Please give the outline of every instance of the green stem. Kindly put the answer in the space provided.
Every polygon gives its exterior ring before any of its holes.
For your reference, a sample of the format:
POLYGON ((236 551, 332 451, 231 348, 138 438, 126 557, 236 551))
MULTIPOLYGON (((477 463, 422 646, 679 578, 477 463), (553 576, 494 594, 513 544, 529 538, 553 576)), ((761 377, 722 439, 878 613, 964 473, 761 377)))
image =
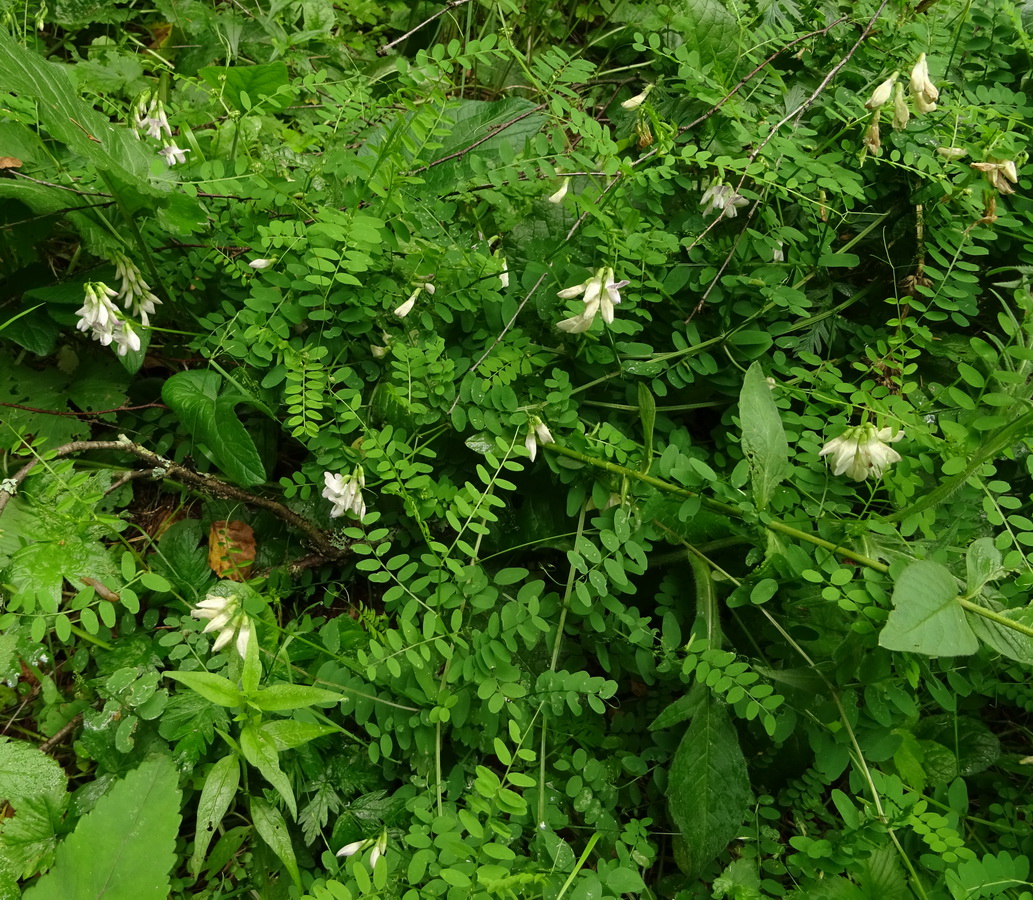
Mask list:
POLYGON ((996 456, 1019 436, 1027 432, 1033 420, 1033 411, 1030 411, 1004 427, 992 438, 975 452, 970 462, 962 471, 942 482, 939 486, 910 505, 886 517, 885 521, 898 522, 941 502, 957 490, 970 478, 975 475, 983 464, 996 456))
POLYGON ((109 651, 113 649, 112 645, 95 636, 90 634, 78 626, 71 624, 70 631, 78 637, 104 649, 109 651))
POLYGON ((579 860, 556 896, 556 900, 562 900, 570 886, 573 882, 579 872, 585 864, 595 845, 601 837, 598 832, 593 834, 579 860))
POLYGON ((970 612, 992 621, 999 625, 1021 633, 1033 638, 1033 628, 1005 616, 1000 613, 981 606, 963 597, 957 597, 959 605, 970 612))
MULTIPOLYGON (((606 471, 645 483, 664 492, 686 497, 699 499, 702 505, 709 510, 733 518, 743 518, 743 513, 739 508, 704 496, 698 493, 652 476, 551 443, 541 445, 546 449, 606 471)), ((888 566, 854 551, 800 530, 778 520, 767 517, 760 520, 760 524, 768 529, 820 547, 883 573, 888 572, 888 566)))
POLYGON ((125 205, 119 194, 116 186, 106 172, 101 170, 100 174, 105 184, 115 201, 127 226, 132 234, 157 292, 164 299, 168 299, 169 295, 163 284, 149 247, 145 241, 134 216, 125 205))

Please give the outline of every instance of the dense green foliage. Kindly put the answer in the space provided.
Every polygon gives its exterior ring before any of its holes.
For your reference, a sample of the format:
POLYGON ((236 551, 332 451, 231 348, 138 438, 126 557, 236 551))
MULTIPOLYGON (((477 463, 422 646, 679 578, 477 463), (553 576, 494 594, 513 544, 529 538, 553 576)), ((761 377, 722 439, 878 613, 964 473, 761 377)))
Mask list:
POLYGON ((379 2, 156 0, 152 6, 68 0, 42 5, 12 1, 0 20, 0 775, 0 898, 33 898, 548 898, 1030 898, 1033 587, 1033 208, 1023 174, 1032 123, 1033 5, 1007 0, 673 0, 379 2))

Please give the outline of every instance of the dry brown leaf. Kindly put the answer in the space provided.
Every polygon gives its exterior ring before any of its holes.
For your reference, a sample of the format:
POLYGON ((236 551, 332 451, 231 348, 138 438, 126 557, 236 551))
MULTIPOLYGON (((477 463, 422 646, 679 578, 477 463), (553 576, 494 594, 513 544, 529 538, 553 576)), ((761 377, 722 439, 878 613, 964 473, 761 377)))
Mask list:
POLYGON ((208 558, 209 566, 217 576, 236 582, 243 582, 250 576, 257 549, 253 529, 244 522, 219 520, 212 522, 209 538, 209 551, 208 558))
POLYGON ((0 169, 15 168, 20 168, 23 164, 22 160, 9 156, 0 156, 0 169))

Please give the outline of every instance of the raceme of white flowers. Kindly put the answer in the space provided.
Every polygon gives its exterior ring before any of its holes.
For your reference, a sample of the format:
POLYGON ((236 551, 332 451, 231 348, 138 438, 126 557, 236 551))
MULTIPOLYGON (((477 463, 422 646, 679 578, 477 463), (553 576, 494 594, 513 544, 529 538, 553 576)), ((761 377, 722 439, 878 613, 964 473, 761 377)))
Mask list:
POLYGON ((147 90, 138 100, 133 111, 133 124, 139 134, 162 142, 163 146, 157 153, 163 157, 169 166, 184 163, 190 150, 181 148, 172 140, 172 130, 167 118, 164 105, 160 99, 147 90))
POLYGON ((736 192, 731 186, 720 182, 714 182, 702 196, 700 204, 704 214, 720 210, 723 217, 732 218, 736 217, 738 209, 748 205, 749 201, 744 197, 736 192))
POLYGON ((124 254, 115 254, 113 259, 121 284, 118 296, 122 299, 124 308, 131 311, 134 317, 138 318, 144 327, 149 327, 149 316, 161 302, 153 293, 138 267, 124 254))
POLYGON ((250 619, 245 611, 239 594, 219 595, 210 592, 191 612, 192 617, 209 620, 202 633, 220 632, 212 647, 213 652, 218 652, 235 639, 235 648, 243 659, 246 655, 247 647, 252 635, 253 627, 250 619))
POLYGON ((856 481, 862 481, 869 477, 879 478, 890 465, 901 460, 901 456, 887 444, 904 438, 903 430, 894 435, 891 428, 876 429, 871 423, 850 428, 838 437, 826 443, 820 452, 819 456, 829 456, 833 474, 837 476, 844 474, 856 481))
POLYGON ((1018 181, 1017 167, 1013 160, 1003 160, 978 163, 970 163, 971 167, 983 173, 992 187, 1003 195, 1014 193, 1015 189, 1011 186, 1018 181))
POLYGON ((558 323, 557 328, 568 333, 583 333, 590 328, 597 314, 601 314, 603 321, 608 324, 614 321, 614 307, 621 302, 619 289, 627 285, 627 281, 615 282, 613 268, 603 267, 596 270, 595 274, 582 283, 558 292, 557 296, 563 299, 571 299, 583 294, 584 310, 579 314, 558 323))
POLYGON ((866 108, 870 110, 875 110, 880 108, 890 100, 897 75, 895 74, 879 85, 873 92, 870 98, 865 104, 866 108))
POLYGON ((524 444, 528 452, 531 462, 536 459, 537 451, 539 444, 550 443, 554 443, 554 439, 549 429, 541 419, 536 416, 531 416, 528 423, 528 430, 524 444))
POLYGON ((322 493, 323 497, 331 502, 332 507, 330 517, 339 517, 347 512, 351 512, 360 520, 366 515, 366 508, 362 493, 365 484, 364 473, 362 466, 357 466, 349 476, 324 472, 325 487, 322 493))

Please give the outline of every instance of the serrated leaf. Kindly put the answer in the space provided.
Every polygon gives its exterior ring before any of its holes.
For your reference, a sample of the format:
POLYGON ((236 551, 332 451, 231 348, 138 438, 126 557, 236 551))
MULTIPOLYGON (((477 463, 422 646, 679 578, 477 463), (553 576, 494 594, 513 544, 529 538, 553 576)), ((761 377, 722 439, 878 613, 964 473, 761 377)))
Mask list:
POLYGON ((235 409, 239 403, 249 401, 238 393, 222 394, 223 379, 217 372, 194 370, 175 374, 162 385, 162 399, 179 416, 186 431, 206 446, 223 472, 234 481, 246 487, 259 484, 266 479, 265 470, 252 438, 238 418, 235 409))
POLYGON ((300 888, 300 875, 290 837, 283 817, 279 810, 260 798, 252 798, 251 803, 252 820, 257 833, 283 863, 296 885, 300 888))
POLYGON ((169 874, 175 862, 175 844, 180 822, 178 777, 172 762, 165 756, 145 762, 113 786, 79 822, 73 834, 58 846, 54 867, 24 894, 24 900, 93 900, 102 896, 106 900, 166 900, 171 888, 169 874))
POLYGON ((63 828, 63 819, 69 803, 70 794, 62 793, 19 798, 14 805, 15 815, 0 822, 0 869, 4 868, 22 878, 28 878, 53 865, 59 834, 63 828))
POLYGON ((745 761, 736 732, 723 705, 708 692, 676 751, 670 767, 668 783, 668 801, 673 819, 686 841, 688 858, 687 877, 693 878, 724 849, 735 836, 748 810, 752 794, 745 761))
POLYGON ((892 598, 893 607, 879 638, 879 645, 891 650, 922 653, 931 656, 970 655, 978 649, 978 641, 958 601, 958 588, 956 579, 944 566, 927 560, 919 560, 906 567, 896 581, 892 598))
POLYGON ((32 744, 24 741, 15 741, 0 737, 0 799, 11 800, 18 798, 65 794, 67 788, 67 777, 59 764, 32 744))
POLYGON ((229 754, 214 764, 207 775, 198 804, 197 811, 194 850, 188 867, 196 879, 204 862, 208 848, 215 831, 235 797, 239 783, 240 771, 238 760, 235 754, 229 754))
POLYGON ((701 66, 706 68, 716 63, 721 66, 728 66, 737 57, 740 29, 737 20, 719 0, 681 0, 672 6, 675 13, 670 24, 679 31, 688 49, 698 52, 701 66))
POLYGON ((290 104, 297 91, 291 89, 281 92, 280 88, 290 86, 290 78, 286 64, 280 60, 272 63, 242 66, 208 66, 198 70, 198 74, 212 87, 218 91, 238 110, 247 112, 260 105, 262 111, 278 111, 290 104))
POLYGON ((780 415, 772 397, 772 391, 759 363, 754 362, 746 373, 740 395, 739 406, 743 450, 750 464, 751 477, 756 505, 760 509, 766 508, 776 487, 784 478, 788 468, 788 446, 780 415))

